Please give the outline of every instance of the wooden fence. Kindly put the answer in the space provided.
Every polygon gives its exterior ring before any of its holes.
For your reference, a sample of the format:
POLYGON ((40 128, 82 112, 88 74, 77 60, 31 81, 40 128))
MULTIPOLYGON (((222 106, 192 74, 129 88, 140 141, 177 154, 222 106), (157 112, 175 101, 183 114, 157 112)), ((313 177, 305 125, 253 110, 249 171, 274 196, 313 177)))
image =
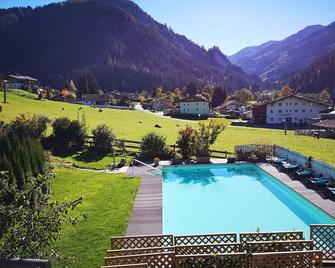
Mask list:
MULTIPOLYGON (((120 139, 116 139, 115 146, 116 152, 121 152, 132 153, 137 155, 139 154, 141 150, 140 146, 141 142, 139 141, 120 139)), ((234 154, 233 152, 216 150, 209 150, 209 152, 212 158, 226 158, 230 156, 233 156, 234 154)), ((91 136, 87 136, 85 140, 85 146, 88 147, 92 146, 93 142, 93 137, 91 136)), ((167 145, 168 148, 173 151, 176 152, 179 150, 179 146, 177 144, 173 144, 171 145, 167 145)))
POLYGON ((329 261, 335 261, 335 225, 324 225, 318 224, 316 225, 311 225, 311 229, 310 238, 312 239, 313 243, 313 248, 319 250, 321 250, 323 254, 323 259, 329 261))
POLYGON ((239 244, 237 241, 237 234, 233 233, 219 234, 195 235, 180 236, 164 235, 119 237, 112 237, 112 250, 109 250, 105 259, 105 265, 114 265, 117 267, 137 267, 132 265, 140 264, 140 267, 158 267, 166 268, 197 267, 211 267, 214 263, 220 267, 277 267, 278 262, 283 267, 309 267, 313 268, 322 267, 322 261, 330 260, 334 260, 335 256, 335 225, 311 225, 311 240, 304 240, 303 231, 273 232, 264 232, 240 233, 239 238, 239 244))

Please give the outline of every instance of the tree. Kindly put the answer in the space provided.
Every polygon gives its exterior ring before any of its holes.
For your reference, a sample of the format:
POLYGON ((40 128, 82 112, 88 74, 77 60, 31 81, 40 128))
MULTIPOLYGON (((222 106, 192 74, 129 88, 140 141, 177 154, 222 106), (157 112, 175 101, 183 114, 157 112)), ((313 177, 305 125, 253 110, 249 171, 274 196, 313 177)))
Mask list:
POLYGON ((59 258, 60 256, 55 247, 53 242, 60 238, 62 225, 68 222, 76 224, 80 218, 87 216, 85 212, 82 213, 76 218, 69 216, 68 211, 76 208, 81 203, 82 197, 77 200, 59 204, 54 201, 49 200, 48 186, 53 176, 53 172, 51 168, 46 174, 38 178, 30 177, 30 179, 21 191, 16 191, 16 186, 12 184, 10 179, 5 172, 0 172, 0 257, 5 258, 59 258))
POLYGON ((88 71, 87 71, 85 72, 84 72, 80 75, 78 81, 79 79, 78 89, 77 93, 80 98, 84 96, 82 95, 89 94, 96 94, 100 93, 100 91, 96 80, 92 73, 88 71))
POLYGON ((107 153, 111 152, 112 148, 112 144, 115 140, 115 135, 112 130, 111 128, 104 124, 101 124, 96 127, 92 132, 93 136, 93 147, 97 152, 102 153, 107 153))
POLYGON ((28 136, 34 139, 38 139, 43 138, 47 130, 48 125, 51 121, 50 120, 47 116, 41 115, 35 115, 31 116, 28 114, 21 114, 14 119, 8 126, 11 130, 16 135, 20 137, 24 137, 28 136))
POLYGON ((178 134, 177 145, 179 146, 182 157, 187 160, 192 156, 195 154, 195 147, 196 143, 197 131, 190 126, 186 126, 186 127, 180 130, 178 134))
POLYGON ((322 102, 328 102, 331 98, 331 96, 327 90, 326 89, 322 91, 319 96, 319 100, 322 102))
POLYGON ((253 94, 249 89, 243 88, 241 89, 235 93, 235 95, 236 99, 243 103, 245 103, 252 100, 253 98, 253 94))
POLYGON ((164 95, 162 87, 158 87, 154 89, 153 93, 153 97, 158 98, 164 97, 162 96, 164 95))
POLYGON ((223 87, 219 86, 218 86, 213 89, 212 105, 214 107, 216 107, 223 103, 227 97, 227 95, 226 91, 223 87))
POLYGON ((293 92, 293 90, 287 85, 285 86, 281 89, 279 93, 279 97, 283 97, 291 95, 293 92))
POLYGON ((190 97, 194 97, 198 92, 196 87, 194 83, 192 82, 188 84, 185 90, 185 95, 190 97))
POLYGON ((51 137, 50 137, 52 141, 53 151, 56 154, 63 155, 81 150, 84 146, 86 135, 86 126, 84 120, 71 120, 68 118, 64 117, 62 118, 58 118, 52 123, 53 131, 51 137))
POLYGON ((160 157, 163 156, 166 150, 166 139, 165 137, 154 132, 149 132, 151 133, 146 134, 142 139, 140 147, 141 149, 141 155, 143 158, 151 160, 156 157, 160 157))
POLYGON ((72 91, 76 91, 77 89, 73 81, 74 80, 71 80, 67 81, 67 82, 65 86, 66 89, 72 91))

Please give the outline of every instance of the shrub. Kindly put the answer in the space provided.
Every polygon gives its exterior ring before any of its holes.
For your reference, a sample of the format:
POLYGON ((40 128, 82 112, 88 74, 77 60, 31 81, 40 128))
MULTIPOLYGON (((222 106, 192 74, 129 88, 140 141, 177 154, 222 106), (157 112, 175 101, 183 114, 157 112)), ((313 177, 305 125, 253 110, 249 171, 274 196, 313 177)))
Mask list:
POLYGON ((214 144, 219 134, 225 129, 225 125, 221 123, 215 122, 212 119, 208 125, 201 123, 200 124, 200 128, 196 136, 196 144, 195 148, 197 157, 198 156, 208 156, 209 152, 210 146, 214 144))
POLYGON ((182 158, 188 160, 192 156, 195 154, 195 148, 197 133, 197 131, 190 126, 186 126, 185 128, 180 130, 178 136, 177 145, 179 146, 181 155, 182 155, 182 158))
POLYGON ((93 137, 93 149, 101 153, 108 153, 112 151, 112 144, 115 139, 115 136, 111 128, 104 124, 102 124, 98 126, 92 131, 93 137))
POLYGON ((85 142, 86 132, 86 127, 84 122, 77 120, 72 120, 65 118, 58 118, 52 123, 53 131, 52 137, 53 151, 54 153, 62 155, 69 153, 73 153, 82 150, 85 142))
POLYGON ((47 128, 48 124, 50 123, 50 119, 46 116, 42 115, 36 115, 30 116, 25 114, 21 114, 13 121, 11 122, 9 126, 12 131, 17 135, 21 137, 29 136, 32 138, 37 139, 41 138, 45 135, 47 128))
POLYGON ((156 157, 161 157, 164 152, 165 152, 166 146, 166 139, 165 137, 154 132, 149 132, 151 133, 146 134, 142 139, 140 147, 141 149, 141 156, 146 159, 150 159, 151 160, 156 157))

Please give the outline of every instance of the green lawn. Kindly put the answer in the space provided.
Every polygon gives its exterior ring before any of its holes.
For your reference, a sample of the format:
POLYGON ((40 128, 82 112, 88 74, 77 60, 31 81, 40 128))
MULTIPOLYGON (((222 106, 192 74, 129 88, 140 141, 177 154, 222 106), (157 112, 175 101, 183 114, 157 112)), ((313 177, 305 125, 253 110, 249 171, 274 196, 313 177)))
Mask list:
MULTIPOLYGON (((251 128, 227 126, 226 130, 222 134, 214 145, 212 149, 233 151, 235 145, 250 143, 266 143, 277 144, 299 152, 307 156, 312 156, 317 159, 327 162, 335 166, 335 140, 325 139, 316 140, 311 137, 301 136, 295 136, 293 131, 289 131, 286 137, 283 130, 275 130, 259 128, 251 128)), ((182 127, 188 124, 196 125, 196 123, 179 121, 173 119, 156 116, 140 111, 129 111, 105 109, 102 113, 98 113, 98 109, 83 106, 86 116, 89 129, 93 128, 100 123, 104 123, 112 127, 119 138, 135 140, 140 140, 143 135, 150 131, 155 131, 166 136, 169 144, 174 143, 177 137, 178 130, 182 127), (155 128, 154 124, 159 124, 163 128, 155 128)), ((60 102, 31 100, 31 94, 26 97, 18 96, 11 93, 7 95, 9 103, 4 105, 4 110, 0 115, 0 120, 9 121, 15 118, 19 113, 28 112, 32 114, 45 114, 52 118, 63 116, 67 116, 73 118, 77 118, 79 105, 68 104, 60 102), (61 108, 64 107, 64 112, 61 108)), ((225 123, 230 122, 225 119, 215 119, 225 123)), ((22 92, 18 94, 28 94, 22 92)), ((107 157, 106 162, 110 161, 107 157)), ((0 99, 3 93, 1 91, 0 99)))
MULTIPOLYGON (((110 165, 113 165, 113 156, 114 155, 110 154, 103 156, 96 155, 89 152, 80 152, 80 153, 62 158, 58 157, 55 158, 59 161, 73 163, 75 167, 83 168, 96 169, 105 169, 110 168, 110 165)), ((129 156, 116 155, 115 160, 116 165, 120 162, 121 158, 125 157, 127 161, 127 164, 130 164, 131 160, 135 157, 129 156)))
MULTIPOLYGON (((107 249, 110 249, 110 236, 124 235, 126 230, 139 182, 139 178, 131 179, 125 178, 124 175, 114 174, 106 174, 86 171, 82 171, 71 168, 58 168, 56 170, 56 176, 52 183, 52 199, 61 202, 67 200, 74 200, 83 196, 83 202, 73 214, 76 215, 84 211, 88 213, 88 217, 86 221, 81 221, 75 226, 69 225, 65 225, 62 231, 62 238, 56 244, 60 251, 65 256, 75 256, 77 262, 68 266, 71 267, 79 268, 94 267, 100 267, 106 254, 107 249)), ((55 267, 63 267, 60 263, 52 266, 55 267)))

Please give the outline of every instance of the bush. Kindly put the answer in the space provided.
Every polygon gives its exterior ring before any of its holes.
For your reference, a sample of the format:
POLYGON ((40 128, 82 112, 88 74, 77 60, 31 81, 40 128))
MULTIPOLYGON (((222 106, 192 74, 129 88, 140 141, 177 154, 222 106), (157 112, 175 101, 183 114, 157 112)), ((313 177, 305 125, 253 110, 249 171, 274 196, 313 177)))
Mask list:
POLYGON ((195 155, 195 145, 196 143, 197 131, 190 126, 186 126, 185 128, 180 130, 178 136, 177 145, 179 146, 181 155, 183 159, 189 160, 191 156, 195 155))
POLYGON ((42 115, 36 115, 30 116, 25 114, 21 114, 13 121, 11 122, 9 126, 11 130, 12 131, 18 136, 23 137, 30 136, 31 138, 38 139, 42 138, 45 134, 47 129, 48 124, 50 123, 50 119, 46 116, 42 115))
POLYGON ((86 127, 84 122, 77 120, 72 120, 65 118, 58 118, 54 121, 52 125, 53 129, 53 133, 51 137, 53 148, 53 152, 56 154, 62 155, 70 153, 74 153, 80 150, 82 150, 85 143, 86 131, 86 127))
POLYGON ((151 133, 146 134, 142 139, 140 147, 141 149, 141 155, 143 158, 152 160, 153 158, 162 156, 166 150, 166 139, 165 137, 154 132, 149 132, 151 133))
POLYGON ((112 144, 115 139, 115 136, 111 128, 104 124, 102 124, 98 126, 92 131, 93 137, 93 149, 101 153, 108 153, 112 151, 112 144))

